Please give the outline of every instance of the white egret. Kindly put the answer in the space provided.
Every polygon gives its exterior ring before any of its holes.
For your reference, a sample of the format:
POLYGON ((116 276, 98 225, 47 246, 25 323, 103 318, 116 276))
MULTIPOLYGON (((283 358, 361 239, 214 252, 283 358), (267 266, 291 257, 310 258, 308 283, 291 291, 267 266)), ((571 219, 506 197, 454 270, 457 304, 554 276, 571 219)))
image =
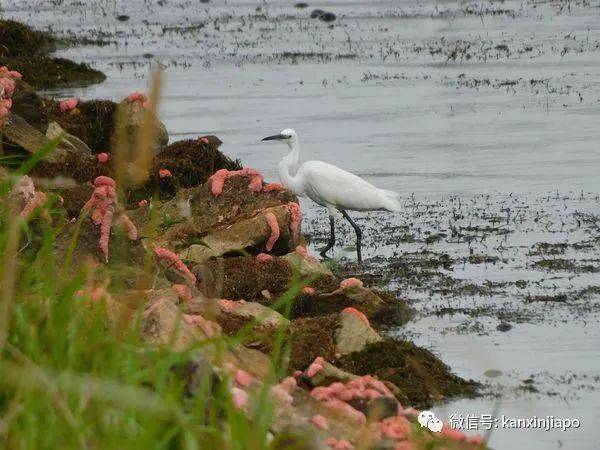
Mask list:
POLYGON ((282 184, 297 195, 302 196, 307 196, 316 203, 328 209, 330 225, 330 238, 327 244, 319 253, 323 256, 335 245, 334 215, 337 209, 351 225, 355 231, 357 239, 357 258, 361 262, 361 230, 346 211, 361 211, 384 210, 395 212, 400 210, 399 194, 395 192, 377 188, 361 178, 353 174, 328 163, 320 161, 307 161, 297 168, 300 158, 300 150, 297 133, 291 129, 285 129, 278 134, 264 138, 263 141, 276 140, 286 143, 291 150, 289 154, 283 158, 279 164, 279 173, 282 184), (294 176, 291 171, 297 171, 294 176))

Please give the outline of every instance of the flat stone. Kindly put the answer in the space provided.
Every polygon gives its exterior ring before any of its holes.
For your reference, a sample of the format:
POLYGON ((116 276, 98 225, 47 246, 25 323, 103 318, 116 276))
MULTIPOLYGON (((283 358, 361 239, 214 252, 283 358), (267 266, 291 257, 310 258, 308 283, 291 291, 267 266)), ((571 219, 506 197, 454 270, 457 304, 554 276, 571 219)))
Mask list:
POLYGON ((342 355, 347 355, 354 352, 358 352, 364 349, 369 344, 382 341, 382 337, 366 323, 354 314, 345 311, 340 313, 339 326, 335 333, 335 338, 336 352, 342 355))

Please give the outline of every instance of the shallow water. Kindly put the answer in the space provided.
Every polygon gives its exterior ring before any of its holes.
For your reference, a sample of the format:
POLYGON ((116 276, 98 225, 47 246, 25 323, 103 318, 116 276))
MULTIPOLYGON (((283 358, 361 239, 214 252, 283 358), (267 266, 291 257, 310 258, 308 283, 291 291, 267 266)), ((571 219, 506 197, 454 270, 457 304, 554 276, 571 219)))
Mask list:
MULTIPOLYGON (((91 63, 109 76, 103 85, 52 92, 57 96, 106 97, 118 100, 134 90, 145 89, 150 68, 163 64, 167 79, 160 114, 174 140, 217 133, 227 153, 277 179, 276 166, 285 149, 259 139, 291 126, 300 134, 305 159, 324 159, 361 175, 381 187, 401 192, 407 209, 394 220, 383 214, 359 215, 359 223, 366 228, 366 272, 384 271, 405 253, 425 250, 448 254, 454 260, 468 258, 471 252, 501 258, 496 264, 452 263, 450 270, 439 269, 456 284, 446 293, 435 278, 420 285, 393 275, 374 281, 396 290, 416 307, 418 318, 391 334, 410 337, 438 354, 458 374, 485 382, 487 395, 479 399, 455 401, 434 410, 441 415, 494 413, 518 417, 540 416, 577 417, 583 423, 577 431, 493 429, 490 442, 493 447, 590 449, 599 446, 600 335, 598 328, 600 293, 564 302, 526 302, 527 296, 573 293, 600 284, 600 272, 532 270, 532 265, 542 257, 530 255, 534 243, 591 241, 591 248, 568 248, 562 257, 598 267, 598 232, 593 226, 577 226, 577 213, 600 214, 600 169, 600 2, 321 1, 302 11, 283 1, 142 1, 46 2, 9 0, 3 4, 4 14, 63 35, 104 40, 106 44, 63 49, 58 54, 91 63), (451 226, 496 225, 489 217, 507 217, 508 234, 495 232, 473 233, 476 238, 452 237, 451 226), (332 26, 307 17, 313 6, 333 11, 339 16, 332 26), (425 238, 441 231, 447 235, 430 246, 425 238), (488 368, 502 370, 502 376, 491 379, 483 375, 488 368), (538 393, 523 390, 523 380, 531 378, 538 393), (500 320, 514 326, 508 333, 495 330, 500 320), (126 23, 114 19, 119 13, 132 16, 126 23), (466 292, 463 283, 477 286, 475 294, 466 292), (402 242, 405 233, 414 234, 415 242, 402 242)), ((318 241, 328 229, 321 210, 304 201, 307 231, 318 241)), ((339 223, 341 243, 334 255, 344 264, 353 259, 353 238, 347 225, 339 223)))

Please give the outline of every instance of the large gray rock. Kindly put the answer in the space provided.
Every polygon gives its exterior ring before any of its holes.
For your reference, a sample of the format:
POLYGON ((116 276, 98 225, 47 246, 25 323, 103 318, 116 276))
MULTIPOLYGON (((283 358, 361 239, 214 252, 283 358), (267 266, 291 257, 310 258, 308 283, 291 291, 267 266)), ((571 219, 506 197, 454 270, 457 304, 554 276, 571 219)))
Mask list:
POLYGON ((54 139, 62 135, 62 144, 68 147, 72 150, 76 152, 91 155, 91 151, 89 147, 80 139, 70 134, 63 130, 59 124, 55 122, 50 122, 46 131, 46 137, 50 139, 54 139))
MULTIPOLYGON (((127 142, 120 143, 128 148, 134 148, 137 144, 137 140, 140 135, 140 131, 145 124, 147 112, 141 101, 129 102, 126 99, 119 104, 118 117, 115 135, 127 142)), ((169 136, 166 127, 158 118, 154 117, 153 124, 151 131, 154 135, 155 144, 152 150, 153 156, 159 153, 160 149, 169 143, 169 136)))
POLYGON ((358 317, 359 316, 348 311, 342 311, 339 316, 339 326, 335 333, 335 340, 336 352, 342 355, 347 355, 351 353, 362 351, 369 344, 382 341, 383 339, 366 321, 358 317))

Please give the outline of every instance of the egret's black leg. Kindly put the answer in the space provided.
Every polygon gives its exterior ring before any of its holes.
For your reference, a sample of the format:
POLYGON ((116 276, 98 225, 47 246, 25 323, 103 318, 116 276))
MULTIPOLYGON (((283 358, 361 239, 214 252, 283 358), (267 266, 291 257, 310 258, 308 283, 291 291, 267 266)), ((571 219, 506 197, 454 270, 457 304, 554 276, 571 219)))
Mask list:
POLYGON ((340 210, 340 211, 344 217, 351 225, 354 229, 356 234, 357 240, 356 246, 358 262, 362 262, 361 251, 361 244, 362 232, 360 228, 358 226, 350 217, 345 210, 340 210))
POLYGON ((334 246, 335 242, 334 218, 334 217, 330 215, 329 217, 330 225, 330 237, 328 242, 326 246, 320 250, 320 254, 322 257, 326 257, 326 253, 334 246))

